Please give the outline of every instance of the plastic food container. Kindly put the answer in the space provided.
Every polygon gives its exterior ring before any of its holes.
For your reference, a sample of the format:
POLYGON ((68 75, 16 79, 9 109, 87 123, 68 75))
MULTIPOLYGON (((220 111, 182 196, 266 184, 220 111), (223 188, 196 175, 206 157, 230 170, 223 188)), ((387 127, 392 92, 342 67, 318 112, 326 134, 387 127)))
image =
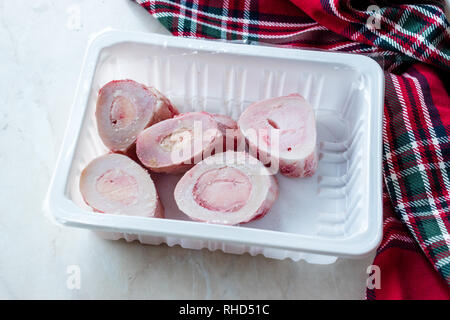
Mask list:
POLYGON ((237 254, 247 253, 278 259, 288 258, 323 264, 335 262, 337 256, 350 257, 361 257, 375 249, 379 243, 382 233, 381 135, 384 86, 383 72, 376 62, 366 56, 189 39, 154 34, 114 31, 100 33, 90 44, 86 53, 70 118, 60 154, 45 203, 45 209, 59 222, 65 225, 95 230, 105 238, 135 240, 148 244, 180 245, 185 248, 217 250, 237 254), (146 218, 95 213, 83 202, 79 189, 79 179, 82 169, 94 158, 108 151, 98 136, 94 113, 98 90, 110 80, 126 78, 153 85, 167 95, 181 112, 204 110, 228 115, 236 119, 249 104, 257 100, 299 92, 313 105, 316 114, 320 160, 317 172, 313 177, 304 179, 287 178, 277 174, 281 193, 271 211, 262 219, 239 226, 214 225, 192 221, 178 210, 173 198, 173 190, 180 176, 156 175, 155 183, 165 207, 166 219, 146 218))

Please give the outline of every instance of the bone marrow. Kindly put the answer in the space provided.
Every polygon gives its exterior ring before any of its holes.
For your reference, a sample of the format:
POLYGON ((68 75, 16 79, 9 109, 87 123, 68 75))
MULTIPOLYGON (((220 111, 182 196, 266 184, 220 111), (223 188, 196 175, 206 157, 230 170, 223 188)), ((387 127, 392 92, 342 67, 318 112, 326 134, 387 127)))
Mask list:
POLYGON ((80 190, 84 200, 90 206, 97 212, 116 214, 131 215, 150 217, 163 217, 163 209, 153 182, 149 174, 143 168, 126 156, 119 154, 108 154, 99 157, 90 162, 82 172, 80 180, 80 190))
POLYGON ((133 145, 138 134, 147 127, 155 123, 172 117, 178 113, 177 110, 164 95, 154 88, 143 85, 132 80, 116 80, 108 83, 100 89, 97 101, 96 112, 96 118, 99 134, 104 144, 112 151, 126 151, 129 147, 133 145))
POLYGON ((259 160, 243 152, 226 151, 228 152, 213 155, 197 164, 182 177, 176 186, 174 193, 175 200, 180 210, 194 220, 210 223, 230 225, 242 224, 263 217, 270 209, 278 196, 278 186, 275 178, 259 160))
POLYGON ((301 96, 297 94, 296 94, 264 100, 252 104, 242 113, 238 121, 239 129, 247 141, 252 154, 257 154, 258 158, 266 164, 270 162, 271 164, 276 163, 279 167, 281 174, 292 177, 305 177, 313 175, 316 171, 318 160, 316 146, 316 127, 314 111, 310 104, 301 96))
POLYGON ((171 119, 167 119, 149 127, 138 135, 136 145, 136 154, 142 164, 154 172, 174 173, 173 174, 184 172, 190 168, 196 163, 212 154, 218 145, 222 143, 222 135, 216 122, 210 114, 203 112, 192 112, 179 115, 171 119))

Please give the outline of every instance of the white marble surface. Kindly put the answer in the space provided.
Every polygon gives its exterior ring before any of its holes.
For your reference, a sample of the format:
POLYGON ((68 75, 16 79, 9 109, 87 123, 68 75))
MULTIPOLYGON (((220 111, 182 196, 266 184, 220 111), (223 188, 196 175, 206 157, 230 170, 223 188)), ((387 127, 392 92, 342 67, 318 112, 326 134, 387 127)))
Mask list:
POLYGON ((122 241, 114 242, 102 240, 87 230, 66 228, 54 224, 44 217, 41 207, 61 142, 81 65, 84 50, 89 35, 106 27, 128 30, 166 33, 163 27, 141 8, 128 0, 101 1, 97 0, 72 1, 62 0, 0 1, 0 217, 0 298, 88 298, 215 298, 324 299, 328 298, 359 299, 364 298, 366 270, 373 257, 360 260, 339 259, 335 264, 326 266, 310 265, 304 262, 280 261, 246 255, 238 256, 204 250, 198 251, 162 246, 146 246, 122 241), (67 286, 67 268, 71 265, 79 265, 81 273, 81 288, 70 290, 67 286))

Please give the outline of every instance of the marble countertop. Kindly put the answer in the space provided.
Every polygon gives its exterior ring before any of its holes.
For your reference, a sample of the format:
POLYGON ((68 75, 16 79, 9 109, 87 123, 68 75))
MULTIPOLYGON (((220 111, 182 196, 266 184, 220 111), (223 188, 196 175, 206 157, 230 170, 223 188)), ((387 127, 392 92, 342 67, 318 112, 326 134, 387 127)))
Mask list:
POLYGON ((225 299, 364 299, 367 266, 371 264, 373 256, 358 260, 339 259, 333 265, 312 265, 302 262, 270 260, 261 256, 253 257, 247 254, 241 256, 203 250, 197 251, 165 246, 146 246, 135 243, 102 240, 90 231, 59 226, 45 217, 41 208, 64 133, 87 41, 90 35, 108 27, 117 29, 167 33, 161 25, 141 8, 129 0, 100 1, 35 0, 31 1, 0 1, 0 60, 1 65, 0 90, 0 243, 0 299, 39 298, 74 299, 136 298, 225 299), (75 273, 80 274, 80 286, 70 281, 75 273))

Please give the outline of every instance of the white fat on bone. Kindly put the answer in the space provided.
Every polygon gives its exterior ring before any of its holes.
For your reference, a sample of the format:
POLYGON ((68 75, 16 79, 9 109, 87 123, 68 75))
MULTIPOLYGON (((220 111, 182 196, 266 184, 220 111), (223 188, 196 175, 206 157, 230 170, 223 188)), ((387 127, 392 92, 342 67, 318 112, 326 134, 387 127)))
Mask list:
POLYGON ((148 172, 131 159, 124 155, 111 153, 99 157, 91 161, 82 172, 80 179, 80 190, 85 202, 96 211, 105 213, 149 217, 164 217, 164 210, 160 201, 154 184, 148 172))
POLYGON ((169 100, 161 93, 153 87, 149 87, 131 80, 116 80, 108 83, 101 88, 97 99, 96 112, 96 116, 98 131, 101 138, 106 147, 113 151, 120 151, 124 152, 131 147, 134 143, 138 134, 147 127, 162 120, 171 118, 178 113, 177 109, 173 107, 169 100))
POLYGON ((278 185, 275 178, 259 160, 243 152, 228 151, 210 157, 197 164, 180 179, 175 188, 174 195, 178 208, 193 220, 216 224, 233 225, 245 223, 262 217, 270 210, 278 195, 278 185))
POLYGON ((185 172, 195 164, 214 153, 217 148, 222 149, 223 138, 216 122, 211 115, 205 112, 191 112, 178 115, 173 118, 162 121, 146 129, 138 135, 136 146, 136 153, 141 163, 146 167, 155 172, 159 172, 175 174, 185 172))
POLYGON ((293 94, 286 96, 268 99, 251 104, 241 115, 238 121, 239 128, 248 143, 251 154, 257 154, 259 159, 266 164, 270 164, 272 169, 279 169, 281 174, 292 177, 306 177, 315 174, 318 162, 316 143, 317 136, 314 111, 311 105, 299 94, 293 94))

